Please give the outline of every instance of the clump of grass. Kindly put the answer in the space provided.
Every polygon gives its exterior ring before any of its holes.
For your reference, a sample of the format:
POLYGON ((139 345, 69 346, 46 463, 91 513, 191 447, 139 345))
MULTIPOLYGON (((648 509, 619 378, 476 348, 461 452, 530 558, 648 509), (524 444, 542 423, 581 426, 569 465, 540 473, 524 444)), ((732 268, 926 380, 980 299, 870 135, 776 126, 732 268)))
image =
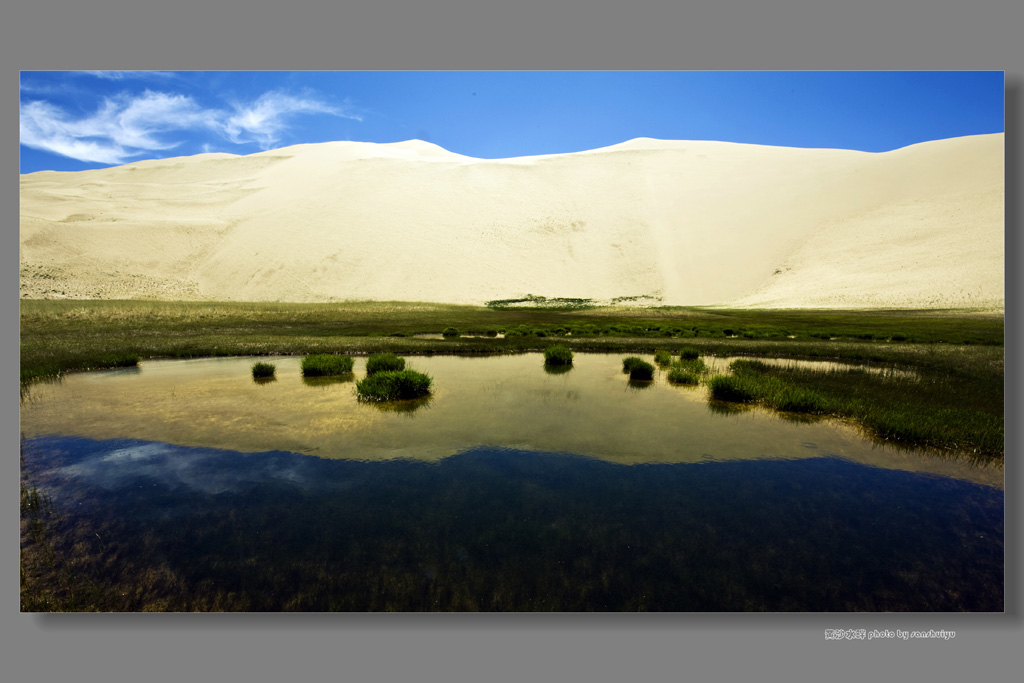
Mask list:
POLYGON ((306 377, 329 376, 340 375, 349 373, 353 370, 354 361, 352 357, 345 355, 319 354, 305 355, 301 362, 301 374, 306 377))
POLYGON ((555 345, 546 348, 544 351, 545 365, 571 365, 573 362, 573 353, 566 345, 555 345))
POLYGON ((667 379, 670 383, 686 385, 695 385, 699 384, 700 378, 699 374, 680 366, 675 366, 668 372, 667 379))
MULTIPOLYGON (((879 438, 919 446, 930 446, 998 457, 1004 449, 1003 405, 999 391, 1002 376, 1000 371, 987 370, 979 365, 968 370, 955 368, 937 369, 921 368, 919 377, 895 376, 845 370, 813 370, 771 366, 759 361, 742 360, 732 363, 733 376, 728 378, 744 392, 741 402, 757 401, 768 407, 783 411, 814 414, 832 414, 855 419, 879 438)), ((716 395, 712 397, 731 400, 726 394, 716 395)))
POLYGON ((697 359, 680 360, 673 363, 673 367, 678 367, 696 374, 703 374, 708 372, 708 367, 702 359, 696 358, 697 359))
POLYGON ((628 375, 632 369, 635 365, 646 362, 638 357, 632 356, 624 359, 623 360, 622 372, 628 375))
POLYGON ((709 368, 701 358, 697 357, 691 359, 675 361, 672 366, 667 376, 668 381, 675 384, 695 385, 700 383, 702 376, 708 372, 709 368))
POLYGON ((252 365, 251 369, 252 375, 254 379, 274 377, 276 368, 274 364, 263 362, 257 362, 252 365))
POLYGON ((432 383, 432 378, 426 374, 411 370, 396 370, 394 371, 379 371, 356 383, 356 390, 358 399, 366 401, 389 401, 418 398, 429 394, 432 383))
POLYGON ((366 372, 368 376, 379 372, 400 371, 405 369, 405 359, 392 353, 381 353, 379 354, 373 354, 368 357, 366 365, 366 372))
POLYGON ((460 337, 460 331, 456 328, 450 326, 445 328, 442 332, 442 336, 447 338, 452 337, 460 337))
POLYGON ((652 380, 654 376, 655 367, 650 363, 638 357, 629 357, 623 360, 623 372, 628 373, 631 380, 652 380))
POLYGON ((756 400, 756 395, 743 377, 722 375, 718 375, 711 378, 708 383, 712 398, 716 400, 741 403, 749 403, 756 400))
POLYGON ((661 366, 669 366, 672 362, 672 357, 670 353, 666 350, 657 350, 654 357, 656 363, 661 366))
POLYGON ((690 347, 683 347, 680 352, 680 359, 685 360, 693 360, 699 358, 699 352, 696 348, 690 347))

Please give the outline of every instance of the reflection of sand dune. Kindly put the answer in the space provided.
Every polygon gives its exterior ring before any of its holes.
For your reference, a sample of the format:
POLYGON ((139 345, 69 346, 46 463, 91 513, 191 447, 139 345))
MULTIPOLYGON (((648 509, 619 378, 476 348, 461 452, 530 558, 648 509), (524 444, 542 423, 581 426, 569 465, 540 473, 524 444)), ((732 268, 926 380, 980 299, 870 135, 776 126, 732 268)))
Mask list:
MULTIPOLYGON (((34 385, 22 403, 21 433, 28 438, 59 434, 101 439, 137 439, 189 446, 255 452, 282 450, 335 459, 388 460, 400 458, 436 462, 475 445, 584 455, 624 465, 744 460, 784 460, 835 457, 867 465, 951 477, 1002 488, 1002 466, 978 467, 963 459, 884 447, 864 439, 856 428, 809 418, 786 419, 765 410, 719 406, 708 402, 705 387, 672 387, 661 377, 634 390, 621 372, 621 356, 577 354, 573 371, 559 375, 547 374, 540 353, 480 359, 441 356, 415 358, 412 365, 435 378, 435 392, 430 398, 393 405, 359 402, 350 381, 314 386, 300 377, 298 358, 278 358, 277 380, 270 386, 255 386, 249 376, 251 357, 145 362, 137 374, 106 372, 69 374, 61 383, 34 385)), ((361 359, 357 361, 356 376, 364 373, 361 359)))
POLYGON ((206 154, 75 173, 40 172, 21 177, 22 296, 41 297, 325 301, 346 299, 417 300, 472 303, 531 295, 604 299, 649 294, 672 304, 734 303, 759 306, 1003 307, 1003 134, 929 142, 885 153, 640 139, 588 152, 497 160, 466 158, 420 140, 394 144, 339 142, 295 146, 246 156, 206 154))

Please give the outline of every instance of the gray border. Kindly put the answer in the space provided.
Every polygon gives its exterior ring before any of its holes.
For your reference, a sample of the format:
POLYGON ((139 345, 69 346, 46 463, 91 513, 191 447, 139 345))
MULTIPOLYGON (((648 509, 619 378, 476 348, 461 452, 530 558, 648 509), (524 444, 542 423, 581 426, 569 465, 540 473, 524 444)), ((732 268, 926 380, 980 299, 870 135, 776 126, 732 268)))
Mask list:
MULTIPOLYGON (((22 615, 18 613, 14 497, 17 406, 12 389, 0 396, 7 457, 3 465, 3 574, 0 673, 9 680, 163 681, 392 680, 746 680, 1012 680, 1021 669, 1020 550, 1020 469, 1011 457, 1021 449, 1013 418, 1007 420, 1007 615, 554 615, 22 615), (957 630, 951 642, 823 642, 824 627, 894 629, 924 626, 957 630)), ((1024 9, 1006 0, 966 4, 869 0, 829 9, 812 0, 771 3, 718 3, 712 8, 645 2, 610 8, 574 0, 567 5, 506 3, 489 10, 467 0, 358 7, 318 0, 267 7, 233 0, 213 6, 192 0, 147 7, 126 0, 42 1, 5 10, 0 49, 3 59, 4 150, 16 160, 14 128, 18 69, 103 68, 543 69, 1006 69, 1007 78, 1007 264, 1022 262, 1018 231, 1020 85, 1024 67, 1015 28, 1024 25, 1024 9)), ((2 252, 3 312, 4 386, 13 387, 16 338, 15 165, 12 160, 3 187, 7 248, 2 252)), ((1008 266, 1007 349, 1020 347, 1020 276, 1008 266)), ((1017 354, 1007 355, 1007 415, 1019 415, 1021 370, 1017 354)))

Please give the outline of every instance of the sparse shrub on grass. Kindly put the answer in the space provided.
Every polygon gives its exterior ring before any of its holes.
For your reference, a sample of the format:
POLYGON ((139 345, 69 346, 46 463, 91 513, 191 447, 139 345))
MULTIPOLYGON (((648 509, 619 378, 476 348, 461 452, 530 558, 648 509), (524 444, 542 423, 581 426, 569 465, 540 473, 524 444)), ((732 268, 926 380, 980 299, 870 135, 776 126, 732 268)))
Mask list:
POLYGON ((670 353, 666 350, 658 350, 655 354, 655 362, 659 365, 664 366, 669 366, 672 362, 672 357, 670 353))
POLYGON ((252 365, 251 369, 252 375, 254 379, 273 377, 276 369, 274 364, 262 362, 257 362, 252 365))
POLYGON ((699 358, 699 352, 696 348, 690 347, 683 347, 680 352, 680 358, 683 360, 691 360, 699 358))
POLYGON ((555 345, 546 348, 544 351, 545 365, 571 365, 573 362, 573 353, 566 345, 555 345))
POLYGON ((366 373, 368 376, 379 372, 396 371, 402 371, 405 367, 405 359, 392 353, 383 353, 379 354, 373 354, 368 357, 366 365, 366 373))
POLYGON ((442 332, 442 336, 447 338, 454 337, 460 337, 460 331, 453 327, 446 327, 442 332))
POLYGON ((353 357, 343 355, 321 354, 311 354, 305 356, 301 362, 301 375, 308 377, 341 375, 351 372, 354 364, 353 357))
POLYGON ((394 371, 379 371, 356 383, 357 396, 360 400, 369 401, 388 401, 418 398, 429 394, 432 383, 432 378, 426 374, 411 370, 396 370, 394 371))
POLYGON ((629 374, 630 380, 653 380, 655 368, 652 364, 637 357, 629 357, 623 360, 623 371, 629 374))

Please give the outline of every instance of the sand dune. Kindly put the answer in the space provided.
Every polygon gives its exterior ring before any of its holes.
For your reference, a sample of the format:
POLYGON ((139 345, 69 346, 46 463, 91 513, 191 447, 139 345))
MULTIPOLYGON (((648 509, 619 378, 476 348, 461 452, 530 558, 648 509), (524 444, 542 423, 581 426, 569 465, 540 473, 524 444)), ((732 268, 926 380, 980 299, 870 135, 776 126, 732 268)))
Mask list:
POLYGON ((668 304, 792 307, 1003 308, 1003 134, 933 141, 885 153, 772 147, 718 142, 639 139, 588 152, 495 160, 468 158, 419 140, 390 144, 339 142, 301 145, 244 156, 213 154, 142 162, 78 173, 42 172, 21 176, 21 294, 33 298, 134 298, 278 301, 397 300, 475 303, 527 295, 608 299, 641 296, 668 304))

